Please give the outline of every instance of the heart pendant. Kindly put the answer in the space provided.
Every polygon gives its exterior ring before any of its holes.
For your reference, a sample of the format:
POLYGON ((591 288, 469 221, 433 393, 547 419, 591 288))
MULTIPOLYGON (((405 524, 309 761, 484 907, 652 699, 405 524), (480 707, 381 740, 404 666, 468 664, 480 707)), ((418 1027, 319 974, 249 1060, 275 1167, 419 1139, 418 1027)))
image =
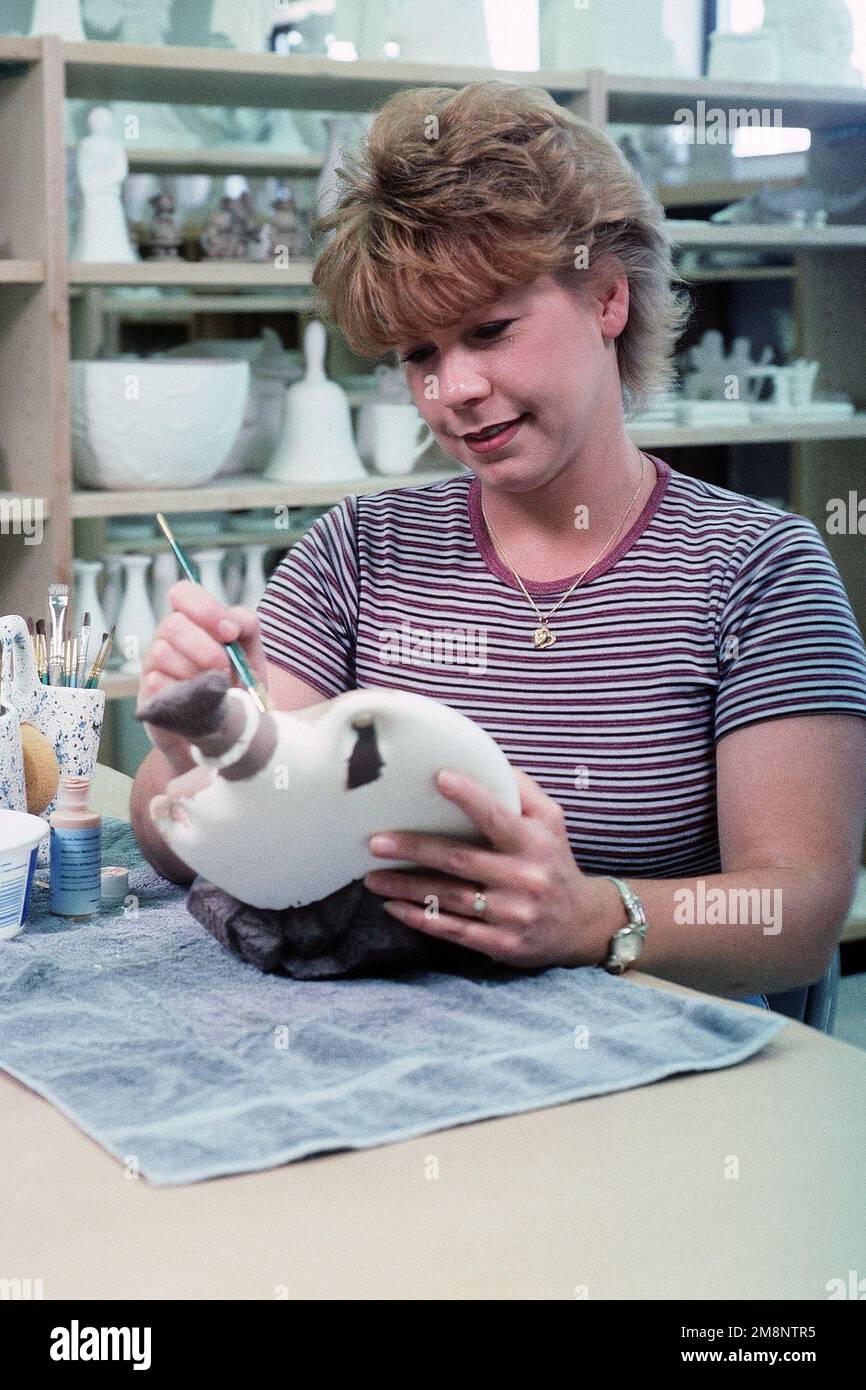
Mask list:
POLYGON ((546 624, 542 624, 535 630, 533 641, 536 649, 543 649, 552 646, 556 638, 546 624))

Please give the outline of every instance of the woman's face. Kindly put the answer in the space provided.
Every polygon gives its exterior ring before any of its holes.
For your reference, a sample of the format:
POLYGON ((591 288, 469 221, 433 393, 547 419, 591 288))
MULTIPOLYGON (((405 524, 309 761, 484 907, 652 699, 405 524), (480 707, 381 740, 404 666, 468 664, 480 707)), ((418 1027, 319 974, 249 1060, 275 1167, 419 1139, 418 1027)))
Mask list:
POLYGON ((566 287, 550 276, 541 277, 470 314, 450 329, 432 331, 427 339, 398 344, 415 403, 444 452, 480 476, 486 484, 509 491, 529 490, 544 485, 570 465, 587 442, 608 437, 623 409, 614 342, 627 320, 628 283, 624 273, 606 289, 566 287), (493 425, 505 426, 488 443, 475 435, 493 425))

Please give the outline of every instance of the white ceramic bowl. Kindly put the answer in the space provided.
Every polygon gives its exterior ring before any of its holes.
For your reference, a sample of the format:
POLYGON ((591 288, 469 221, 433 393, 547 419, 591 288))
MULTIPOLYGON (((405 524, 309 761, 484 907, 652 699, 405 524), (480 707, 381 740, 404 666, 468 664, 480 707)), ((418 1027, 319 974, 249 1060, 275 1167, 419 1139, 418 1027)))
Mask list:
POLYGON ((245 361, 93 361, 81 360, 71 362, 71 413, 74 472, 77 481, 87 486, 123 490, 156 487, 173 488, 192 487, 209 482, 218 472, 233 445, 243 421, 250 379, 249 364, 245 361))

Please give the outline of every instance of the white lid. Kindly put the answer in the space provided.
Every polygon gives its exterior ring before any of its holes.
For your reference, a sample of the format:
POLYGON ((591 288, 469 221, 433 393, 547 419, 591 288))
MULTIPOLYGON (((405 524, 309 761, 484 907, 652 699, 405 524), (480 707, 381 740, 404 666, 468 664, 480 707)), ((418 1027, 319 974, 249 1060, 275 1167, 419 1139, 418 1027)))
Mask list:
POLYGON ((29 813, 4 809, 0 809, 0 851, 8 851, 31 847, 39 842, 49 831, 49 825, 45 820, 29 813))

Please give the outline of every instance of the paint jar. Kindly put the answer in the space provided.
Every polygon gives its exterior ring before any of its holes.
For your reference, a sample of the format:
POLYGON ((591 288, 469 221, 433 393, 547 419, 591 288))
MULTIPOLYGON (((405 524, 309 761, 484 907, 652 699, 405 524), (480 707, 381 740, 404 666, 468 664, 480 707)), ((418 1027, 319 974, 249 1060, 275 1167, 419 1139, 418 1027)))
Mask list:
POLYGON ((27 918, 38 847, 48 830, 46 823, 40 818, 23 811, 0 808, 0 940, 6 940, 17 935, 22 930, 27 918))
POLYGON ((50 909, 53 913, 81 920, 99 912, 101 900, 101 850, 102 816, 87 806, 91 778, 65 774, 60 780, 56 808, 50 818, 50 909))

